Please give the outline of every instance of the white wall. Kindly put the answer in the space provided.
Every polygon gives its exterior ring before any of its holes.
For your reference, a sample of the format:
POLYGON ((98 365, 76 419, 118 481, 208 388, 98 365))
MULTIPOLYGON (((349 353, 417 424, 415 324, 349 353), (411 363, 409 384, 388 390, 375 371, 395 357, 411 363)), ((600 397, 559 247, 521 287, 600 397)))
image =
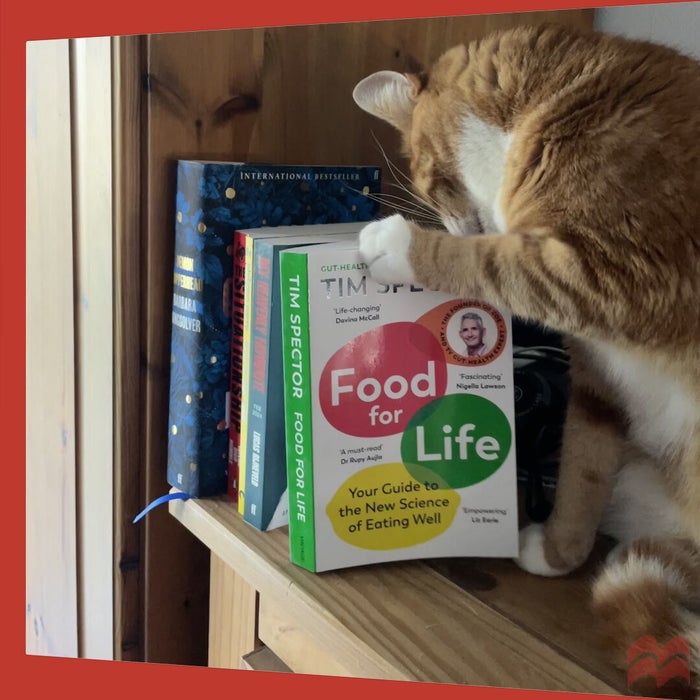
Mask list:
POLYGON ((633 38, 652 40, 675 48, 700 60, 700 2, 675 2, 677 3, 596 8, 594 24, 596 29, 633 38))

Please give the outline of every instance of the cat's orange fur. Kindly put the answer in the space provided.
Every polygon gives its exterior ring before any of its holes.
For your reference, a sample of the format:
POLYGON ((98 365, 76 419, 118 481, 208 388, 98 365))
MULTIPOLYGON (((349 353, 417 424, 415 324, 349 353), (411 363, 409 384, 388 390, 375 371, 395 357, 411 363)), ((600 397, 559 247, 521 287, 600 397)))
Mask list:
MULTIPOLYGON (((362 231, 360 245, 372 275, 387 282, 411 281, 456 295, 480 297, 511 309, 516 316, 548 326, 566 335, 571 361, 571 388, 554 510, 544 528, 530 527, 521 535, 521 566, 538 574, 555 575, 573 570, 585 561, 604 522, 621 543, 593 586, 593 604, 605 637, 624 669, 627 648, 646 633, 662 642, 677 634, 688 639, 696 675, 700 670, 700 64, 664 46, 548 25, 507 30, 447 51, 426 73, 405 75, 384 71, 362 80, 353 94, 360 107, 392 124, 400 131, 416 194, 439 214, 449 231, 427 230, 397 215, 371 224, 362 231)), ((695 676, 690 692, 699 692, 695 676)))

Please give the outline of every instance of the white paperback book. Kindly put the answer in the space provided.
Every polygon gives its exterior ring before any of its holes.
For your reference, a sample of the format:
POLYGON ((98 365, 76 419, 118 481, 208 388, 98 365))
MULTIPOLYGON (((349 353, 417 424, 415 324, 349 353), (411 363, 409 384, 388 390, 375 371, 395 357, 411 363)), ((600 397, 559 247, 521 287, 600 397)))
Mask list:
POLYGON ((507 312, 478 299, 460 299, 411 285, 386 285, 371 279, 354 241, 290 248, 280 253, 290 550, 291 561, 314 572, 396 560, 444 557, 512 557, 518 554, 518 528, 511 320, 507 312))

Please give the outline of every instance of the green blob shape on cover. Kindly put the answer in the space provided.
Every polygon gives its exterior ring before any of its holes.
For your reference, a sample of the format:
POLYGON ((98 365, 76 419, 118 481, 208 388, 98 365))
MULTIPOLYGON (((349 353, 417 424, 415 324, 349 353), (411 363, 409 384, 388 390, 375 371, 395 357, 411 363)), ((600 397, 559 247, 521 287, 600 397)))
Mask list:
POLYGON ((421 408, 411 419, 404 432, 401 442, 401 456, 408 472, 421 483, 431 480, 435 484, 434 488, 461 488, 475 485, 491 476, 502 466, 510 451, 512 442, 512 432, 508 419, 500 408, 488 399, 470 394, 450 394, 433 401, 421 408))

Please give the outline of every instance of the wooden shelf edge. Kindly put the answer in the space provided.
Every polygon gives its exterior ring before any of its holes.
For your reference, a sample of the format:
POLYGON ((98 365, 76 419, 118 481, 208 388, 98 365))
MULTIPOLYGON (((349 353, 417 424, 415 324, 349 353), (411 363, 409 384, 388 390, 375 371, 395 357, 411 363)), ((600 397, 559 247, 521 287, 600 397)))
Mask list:
POLYGON ((344 659, 356 659, 356 668, 349 669, 355 677, 461 684, 594 693, 619 697, 619 691, 577 664, 565 654, 519 626, 481 600, 462 590, 423 562, 407 562, 313 574, 289 562, 287 528, 261 533, 244 522, 227 496, 210 498, 169 501, 169 512, 262 595, 281 601, 297 624, 313 631, 321 644, 344 659), (400 617, 392 617, 391 596, 399 594, 418 598, 401 610, 400 617))

